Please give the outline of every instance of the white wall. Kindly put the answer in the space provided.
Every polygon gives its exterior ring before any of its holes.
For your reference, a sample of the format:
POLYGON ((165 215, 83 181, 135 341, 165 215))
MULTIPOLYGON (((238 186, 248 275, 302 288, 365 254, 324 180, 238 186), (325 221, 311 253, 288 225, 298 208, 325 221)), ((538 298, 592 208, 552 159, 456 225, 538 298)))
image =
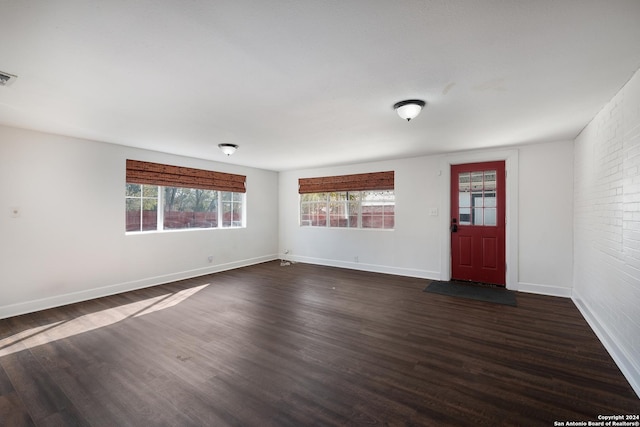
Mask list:
POLYGON ((439 277, 440 261, 440 245, 439 217, 428 215, 429 209, 439 207, 441 181, 442 177, 438 176, 439 160, 437 156, 300 171, 280 172, 280 252, 290 251, 286 258, 298 261, 412 276, 433 278, 439 277), (365 230, 305 227, 299 227, 299 211, 298 178, 384 171, 395 170, 395 184, 396 206, 395 230, 365 230))
POLYGON ((449 181, 448 164, 511 157, 509 179, 516 183, 514 194, 508 195, 513 204, 511 221, 519 224, 512 234, 516 244, 510 250, 517 266, 511 267, 519 271, 509 288, 565 296, 571 296, 572 277, 572 141, 518 147, 505 154, 504 150, 491 150, 447 156, 431 156, 328 168, 280 172, 280 255, 291 260, 435 279, 448 277, 448 253, 447 244, 449 237, 448 223, 449 209, 448 203, 449 181), (395 170, 396 214, 396 228, 392 231, 299 227, 297 186, 299 178, 382 171, 395 170), (438 209, 438 216, 428 216, 431 208, 438 209))
POLYGON ((519 290, 551 295, 570 297, 573 283, 573 141, 566 141, 526 146, 521 151, 519 167, 520 176, 519 189, 519 290))
POLYGON ((583 131, 575 141, 575 186, 574 300, 590 324, 640 397, 640 70, 601 111, 583 131))
POLYGON ((92 141, 83 140, 0 126, 0 181, 2 188, 0 211, 0 318, 141 287, 204 274, 277 258, 278 238, 278 173, 176 156, 92 141), (125 235, 125 162, 127 158, 242 174, 247 175, 247 227, 243 229, 219 229, 125 235), (11 218, 11 207, 19 207, 19 218, 11 218), (207 262, 210 255, 214 257, 213 263, 207 262))

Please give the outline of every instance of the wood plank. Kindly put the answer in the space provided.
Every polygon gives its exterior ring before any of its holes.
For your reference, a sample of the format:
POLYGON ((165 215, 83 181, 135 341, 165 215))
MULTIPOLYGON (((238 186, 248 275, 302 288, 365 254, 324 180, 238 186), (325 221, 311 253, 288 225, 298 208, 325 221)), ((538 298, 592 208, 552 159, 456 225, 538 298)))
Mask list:
POLYGON ((25 406, 15 390, 9 378, 3 368, 0 365, 0 426, 33 426, 35 425, 25 406))

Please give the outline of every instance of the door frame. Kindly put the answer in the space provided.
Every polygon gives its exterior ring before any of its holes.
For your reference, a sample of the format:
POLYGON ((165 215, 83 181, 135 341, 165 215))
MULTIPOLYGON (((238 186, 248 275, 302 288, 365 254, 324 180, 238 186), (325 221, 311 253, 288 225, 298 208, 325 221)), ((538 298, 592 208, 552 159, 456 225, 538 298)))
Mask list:
POLYGON ((441 275, 440 280, 447 281, 451 279, 451 238, 449 229, 451 214, 451 165, 471 163, 476 163, 505 160, 506 183, 505 206, 506 223, 505 228, 505 259, 507 266, 505 281, 507 289, 518 290, 518 159, 519 153, 517 149, 503 150, 459 153, 444 155, 440 160, 441 183, 441 201, 442 211, 440 220, 441 238, 441 275))

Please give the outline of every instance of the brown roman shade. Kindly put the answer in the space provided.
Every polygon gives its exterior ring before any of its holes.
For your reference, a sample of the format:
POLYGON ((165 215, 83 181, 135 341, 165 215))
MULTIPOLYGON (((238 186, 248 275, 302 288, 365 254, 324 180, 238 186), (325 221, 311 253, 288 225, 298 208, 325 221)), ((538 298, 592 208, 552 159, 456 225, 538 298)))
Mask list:
POLYGON ((381 172, 358 174, 337 176, 309 178, 299 178, 299 194, 345 191, 376 190, 390 190, 394 189, 394 171, 388 171, 386 172, 381 172))
POLYGON ((191 188, 237 192, 242 193, 246 192, 245 186, 246 176, 191 168, 167 165, 141 161, 127 159, 126 164, 126 182, 129 183, 191 188))

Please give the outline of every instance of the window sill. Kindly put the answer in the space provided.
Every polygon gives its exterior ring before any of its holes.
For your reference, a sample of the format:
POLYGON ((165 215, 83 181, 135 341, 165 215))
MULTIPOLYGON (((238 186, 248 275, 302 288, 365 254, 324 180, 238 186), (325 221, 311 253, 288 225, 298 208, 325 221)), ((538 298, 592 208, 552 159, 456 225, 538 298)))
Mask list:
POLYGON ((299 225, 299 229, 317 229, 338 230, 342 230, 365 231, 388 232, 395 232, 395 228, 390 229, 374 228, 368 228, 346 227, 338 227, 316 226, 305 226, 299 225))
POLYGON ((158 230, 136 231, 125 231, 125 235, 136 235, 159 234, 168 234, 184 232, 204 231, 223 230, 230 230, 245 229, 247 226, 238 226, 234 227, 226 227, 204 228, 195 228, 174 229, 158 230))

